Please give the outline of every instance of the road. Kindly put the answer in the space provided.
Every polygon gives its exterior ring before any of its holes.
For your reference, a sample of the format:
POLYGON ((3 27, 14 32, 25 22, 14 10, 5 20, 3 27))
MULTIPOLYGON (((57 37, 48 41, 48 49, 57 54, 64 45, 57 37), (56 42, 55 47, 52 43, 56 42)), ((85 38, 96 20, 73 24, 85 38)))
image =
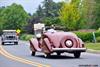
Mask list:
POLYGON ((56 56, 54 53, 50 58, 45 58, 43 53, 36 53, 36 56, 31 56, 31 54, 30 54, 29 43, 28 42, 22 41, 19 42, 19 45, 5 45, 6 46, 0 47, 1 54, 0 54, 0 67, 85 67, 85 66, 90 67, 90 65, 93 65, 91 67, 100 67, 100 54, 92 54, 92 53, 87 53, 86 51, 85 53, 82 53, 81 57, 79 59, 75 59, 73 55, 67 53, 63 53, 61 56, 56 56), (7 54, 7 53, 10 53, 10 56, 9 56, 9 54, 7 54), (7 56, 4 56, 5 54, 7 54, 7 56), (7 51, 7 53, 3 51, 7 51), (13 57, 13 58, 9 58, 9 57, 13 57), (83 66, 84 64, 85 66, 83 66), (3 49, 5 49, 3 50, 3 49), (21 60, 19 61, 19 60, 21 60), (4 54, 4 55, 3 54, 4 54), (13 55, 13 56, 12 56, 13 55), (8 57, 7 56, 8 56, 8 57), (16 59, 15 59, 16 58, 16 59))

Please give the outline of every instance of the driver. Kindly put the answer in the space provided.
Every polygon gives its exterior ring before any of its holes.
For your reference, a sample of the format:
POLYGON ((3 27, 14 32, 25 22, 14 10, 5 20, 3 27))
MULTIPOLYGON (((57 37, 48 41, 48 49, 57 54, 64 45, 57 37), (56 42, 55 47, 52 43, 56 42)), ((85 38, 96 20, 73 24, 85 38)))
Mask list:
POLYGON ((58 32, 55 30, 55 26, 53 24, 50 29, 47 30, 47 32, 52 32, 50 33, 58 32))

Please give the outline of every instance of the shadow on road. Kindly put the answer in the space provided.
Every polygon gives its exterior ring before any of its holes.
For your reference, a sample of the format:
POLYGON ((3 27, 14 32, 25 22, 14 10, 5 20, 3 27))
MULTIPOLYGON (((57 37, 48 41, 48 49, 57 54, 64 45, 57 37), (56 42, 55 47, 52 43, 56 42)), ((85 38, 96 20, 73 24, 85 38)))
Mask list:
POLYGON ((71 56, 66 56, 60 55, 61 56, 53 55, 49 56, 51 57, 46 57, 43 55, 37 55, 34 57, 37 57, 49 59, 82 59, 80 58, 75 58, 71 56))

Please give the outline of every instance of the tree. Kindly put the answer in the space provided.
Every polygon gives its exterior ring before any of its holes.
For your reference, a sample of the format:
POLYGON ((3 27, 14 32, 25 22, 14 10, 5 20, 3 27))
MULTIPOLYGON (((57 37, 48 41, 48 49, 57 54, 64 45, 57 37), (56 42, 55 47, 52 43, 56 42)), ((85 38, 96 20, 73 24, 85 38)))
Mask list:
POLYGON ((94 13, 95 17, 95 22, 92 27, 96 29, 100 28, 100 0, 95 0, 96 4, 95 2, 95 13, 94 11, 95 15, 94 13))
POLYGON ((54 24, 55 25, 59 25, 60 22, 58 17, 59 15, 59 13, 58 12, 62 5, 62 2, 58 2, 58 3, 53 2, 53 0, 45 0, 43 3, 43 7, 42 5, 43 9, 44 14, 43 12, 44 16, 42 22, 46 23, 45 24, 50 26, 50 25, 54 24))
POLYGON ((0 7, 0 35, 3 29, 3 25, 5 21, 2 17, 1 14, 1 13, 4 9, 6 7, 2 6, 4 7, 0 7))
POLYGON ((36 10, 37 13, 37 17, 38 15, 41 19, 42 18, 44 14, 43 15, 43 10, 41 6, 42 5, 39 5, 37 11, 36 10))
POLYGON ((70 3, 74 3, 78 9, 80 14, 80 22, 79 20, 80 24, 79 22, 80 26, 79 24, 79 29, 84 28, 82 29, 87 28, 85 29, 91 28, 95 21, 94 10, 94 0, 89 1, 91 0, 72 0, 73 1, 70 3))
MULTIPOLYGON (((44 0, 42 3, 42 5, 39 5, 37 10, 36 13, 33 14, 33 18, 30 20, 35 20, 36 22, 37 18, 40 20, 40 22, 44 23, 49 26, 53 24, 59 24, 59 17, 58 19, 59 13, 58 12, 62 5, 62 2, 55 3, 53 0, 44 0)), ((33 24, 36 23, 32 21, 31 23, 33 24)))
POLYGON ((85 23, 86 28, 92 28, 93 24, 94 26, 95 20, 95 11, 94 13, 95 9, 95 0, 90 0, 92 1, 88 0, 83 0, 83 6, 81 11, 82 11, 81 17, 84 18, 82 19, 86 21, 84 21, 85 23))
POLYGON ((80 15, 77 8, 76 8, 75 4, 71 4, 70 2, 70 4, 66 3, 63 3, 63 5, 59 12, 59 19, 60 19, 62 23, 61 23, 64 27, 65 25, 66 30, 76 30, 77 29, 80 18, 80 15))
POLYGON ((80 23, 80 27, 78 28, 87 28, 85 29, 89 28, 92 28, 93 24, 94 26, 95 20, 95 14, 94 16, 95 11, 94 13, 95 7, 95 0, 90 0, 92 1, 88 0, 72 0, 72 3, 76 4, 77 7, 79 11, 80 15, 80 19, 81 17, 80 21, 79 25, 80 23))
POLYGON ((24 26, 28 24, 27 23, 29 16, 25 11, 21 5, 18 5, 14 3, 12 5, 7 7, 2 10, 0 14, 1 16, 5 21, 4 23, 3 21, 3 29, 15 29, 20 28, 18 29, 23 29, 24 26))

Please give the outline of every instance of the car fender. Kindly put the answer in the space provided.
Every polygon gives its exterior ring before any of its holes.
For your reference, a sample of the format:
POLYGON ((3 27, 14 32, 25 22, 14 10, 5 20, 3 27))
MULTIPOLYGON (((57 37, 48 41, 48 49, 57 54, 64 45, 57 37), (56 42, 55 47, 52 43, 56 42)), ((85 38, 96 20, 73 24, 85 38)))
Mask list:
POLYGON ((80 44, 81 49, 83 47, 84 49, 85 46, 83 41, 79 38, 78 37, 80 44))
POLYGON ((50 53, 52 52, 52 45, 49 40, 48 38, 44 38, 44 41, 45 51, 43 52, 50 53))
POLYGON ((30 41, 30 47, 32 51, 41 51, 40 47, 38 46, 41 44, 39 44, 37 39, 31 38, 30 41))

